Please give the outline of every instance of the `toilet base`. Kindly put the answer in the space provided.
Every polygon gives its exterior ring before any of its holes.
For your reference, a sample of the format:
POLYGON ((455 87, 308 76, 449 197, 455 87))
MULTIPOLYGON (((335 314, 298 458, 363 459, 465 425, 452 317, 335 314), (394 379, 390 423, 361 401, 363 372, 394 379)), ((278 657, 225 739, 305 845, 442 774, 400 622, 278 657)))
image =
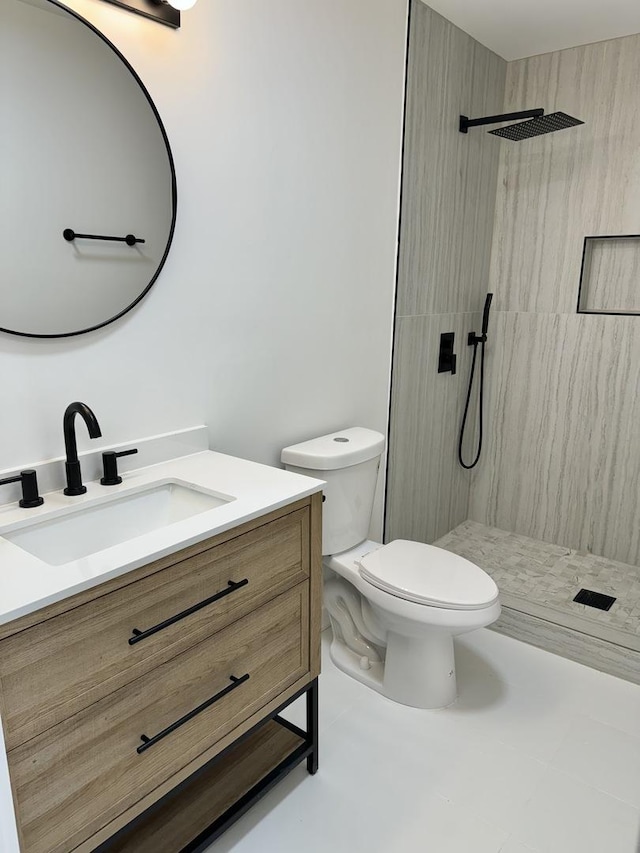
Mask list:
POLYGON ((387 634, 387 647, 383 685, 385 695, 403 704, 424 709, 434 709, 446 707, 454 703, 457 697, 453 636, 445 631, 434 630, 418 638, 405 636, 392 632, 387 634))
POLYGON ((452 635, 438 630, 418 639, 389 632, 385 662, 371 662, 367 668, 365 661, 334 635, 330 648, 331 659, 340 670, 395 702, 421 709, 439 709, 453 704, 457 697, 453 641, 452 635))
POLYGON ((376 662, 371 662, 369 668, 362 668, 361 660, 356 653, 349 649, 346 644, 333 635, 330 647, 330 656, 337 668, 362 683, 378 692, 383 693, 383 687, 384 663, 376 662))

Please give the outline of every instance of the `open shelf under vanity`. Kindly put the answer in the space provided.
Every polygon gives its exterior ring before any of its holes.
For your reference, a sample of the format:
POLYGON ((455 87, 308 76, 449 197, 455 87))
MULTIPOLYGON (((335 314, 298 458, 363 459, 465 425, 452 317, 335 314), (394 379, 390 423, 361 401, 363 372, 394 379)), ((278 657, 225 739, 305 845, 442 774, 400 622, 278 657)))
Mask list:
POLYGON ((293 696, 284 705, 219 755, 110 839, 95 849, 96 853, 201 853, 293 769, 306 759, 308 772, 315 773, 317 769, 318 689, 316 678, 311 685, 293 696), (307 704, 307 728, 306 732, 281 717, 280 713, 301 696, 305 696, 307 704))

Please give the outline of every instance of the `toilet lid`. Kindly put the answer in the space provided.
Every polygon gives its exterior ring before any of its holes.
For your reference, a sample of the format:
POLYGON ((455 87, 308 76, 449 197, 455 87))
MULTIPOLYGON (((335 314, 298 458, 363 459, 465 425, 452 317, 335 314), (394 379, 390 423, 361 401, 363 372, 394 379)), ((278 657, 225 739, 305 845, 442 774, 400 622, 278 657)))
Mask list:
POLYGON ((400 598, 416 603, 456 610, 471 610, 483 608, 497 601, 499 592, 494 580, 477 565, 449 551, 422 543, 404 540, 396 540, 362 557, 358 562, 361 577, 373 585, 400 598))

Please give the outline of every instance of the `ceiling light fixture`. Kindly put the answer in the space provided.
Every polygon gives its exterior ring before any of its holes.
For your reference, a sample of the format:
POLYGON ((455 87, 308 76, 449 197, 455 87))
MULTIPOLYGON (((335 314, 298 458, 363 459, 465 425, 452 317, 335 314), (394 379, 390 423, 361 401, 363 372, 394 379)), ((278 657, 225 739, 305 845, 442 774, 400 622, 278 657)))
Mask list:
POLYGON ((180 28, 180 13, 192 8, 197 0, 160 0, 105 0, 108 2, 155 21, 174 28, 180 28))
POLYGON ((181 11, 186 11, 192 8, 198 0, 167 0, 165 1, 175 9, 181 11))

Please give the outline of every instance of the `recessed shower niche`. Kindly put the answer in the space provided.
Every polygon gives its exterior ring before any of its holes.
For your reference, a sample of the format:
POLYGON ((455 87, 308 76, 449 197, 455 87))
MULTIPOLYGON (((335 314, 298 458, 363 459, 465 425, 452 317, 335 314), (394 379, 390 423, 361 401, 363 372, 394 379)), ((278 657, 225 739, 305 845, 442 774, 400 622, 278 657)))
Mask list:
POLYGON ((577 313, 625 315, 640 315, 640 235, 586 236, 584 244, 582 265, 577 313))

